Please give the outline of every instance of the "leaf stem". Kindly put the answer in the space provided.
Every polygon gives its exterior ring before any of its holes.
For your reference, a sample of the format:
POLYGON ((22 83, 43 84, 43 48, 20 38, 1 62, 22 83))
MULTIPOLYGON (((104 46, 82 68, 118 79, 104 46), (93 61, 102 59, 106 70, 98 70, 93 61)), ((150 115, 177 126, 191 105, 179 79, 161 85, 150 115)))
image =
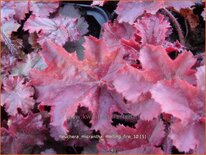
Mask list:
POLYGON ((12 55, 16 56, 17 52, 17 50, 14 45, 13 45, 11 40, 6 34, 3 30, 2 32, 2 39, 4 40, 5 44, 8 48, 12 55))
POLYGON ((169 135, 167 135, 164 141, 163 148, 165 154, 171 154, 172 152, 172 140, 167 136, 169 135))
POLYGON ((164 11, 165 15, 169 17, 171 21, 174 25, 178 34, 179 39, 181 44, 185 46, 185 39, 183 35, 181 26, 180 25, 176 19, 173 15, 168 9, 164 8, 161 9, 164 11))

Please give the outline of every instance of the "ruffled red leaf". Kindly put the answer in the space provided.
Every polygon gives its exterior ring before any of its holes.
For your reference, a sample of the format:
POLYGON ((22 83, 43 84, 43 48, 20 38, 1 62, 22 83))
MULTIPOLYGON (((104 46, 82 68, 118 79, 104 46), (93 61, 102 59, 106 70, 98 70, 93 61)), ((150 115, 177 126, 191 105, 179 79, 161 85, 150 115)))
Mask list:
POLYGON ((130 128, 122 126, 117 126, 116 128, 112 127, 111 127, 103 132, 102 139, 98 145, 97 146, 98 149, 100 153, 107 153, 112 151, 113 150, 118 153, 119 152, 130 151, 128 152, 135 151, 131 153, 133 153, 145 145, 150 145, 155 146, 161 144, 165 134, 164 129, 165 128, 162 121, 160 121, 157 119, 150 121, 140 121, 136 124, 135 128, 130 128))
POLYGON ((141 36, 141 43, 144 45, 148 43, 149 44, 158 45, 162 45, 168 35, 169 31, 169 30, 171 27, 169 22, 165 19, 163 15, 160 14, 156 15, 147 14, 144 16, 140 19, 139 18, 135 24, 135 26, 139 32, 138 35, 141 36))
POLYGON ((173 140, 173 144, 177 147, 179 151, 190 152, 188 151, 193 150, 195 154, 195 152, 198 152, 199 154, 203 154, 205 153, 204 146, 204 140, 205 132, 204 128, 205 128, 203 123, 190 123, 187 125, 185 125, 180 122, 176 122, 171 125, 171 131, 169 135, 169 137, 173 140))
POLYGON ((43 42, 47 39, 49 39, 56 43, 56 44, 63 45, 69 40, 70 41, 74 41, 79 39, 81 35, 77 27, 78 20, 76 19, 74 19, 64 16, 61 15, 51 19, 42 17, 32 16, 27 20, 24 26, 24 30, 29 30, 30 33, 37 32, 38 34, 39 40, 38 38, 39 43, 43 44, 43 42))
POLYGON ((174 60, 170 58, 164 48, 160 46, 146 45, 140 51, 140 55, 139 59, 142 66, 142 70, 139 70, 128 65, 118 70, 117 74, 113 76, 113 85, 116 91, 122 94, 125 99, 132 103, 127 104, 129 111, 134 115, 139 115, 143 119, 149 120, 156 117, 160 114, 160 108, 158 104, 153 100, 149 94, 151 87, 158 81, 166 78, 168 79, 172 79, 177 76, 188 81, 193 81, 190 83, 195 83, 194 70, 191 69, 195 62, 195 60, 190 52, 185 52, 181 54, 174 60), (142 110, 148 107, 148 111, 142 110))
POLYGON ((110 49, 116 49, 120 47, 121 43, 121 39, 125 39, 127 40, 131 39, 136 31, 136 29, 132 26, 126 23, 117 23, 119 22, 115 20, 114 23, 109 22, 105 24, 104 23, 103 30, 103 38, 105 41, 105 42, 110 49))
POLYGON ((4 37, 8 37, 9 38, 12 32, 17 31, 17 30, 20 26, 20 24, 16 23, 18 22, 14 20, 15 10, 14 12, 15 4, 14 2, 9 2, 1 1, 1 25, 3 37, 1 36, 3 41, 7 42, 6 41, 6 38, 4 37))
POLYGON ((40 17, 47 17, 56 10, 59 6, 59 2, 58 2, 55 0, 49 2, 45 2, 41 1, 42 2, 37 2, 26 0, 22 1, 20 1, 14 2, 15 8, 14 7, 15 13, 15 18, 18 20, 22 20, 26 17, 24 16, 31 11, 33 15, 40 17))
POLYGON ((10 115, 14 115, 18 113, 17 109, 20 108, 24 113, 28 113, 30 109, 32 109, 34 105, 34 100, 32 96, 34 95, 34 90, 28 82, 24 82, 26 81, 24 79, 20 77, 16 77, 10 76, 9 78, 5 78, 3 81, 2 101, 1 104, 5 106, 6 110, 10 115))
POLYGON ((120 23, 125 22, 132 24, 136 21, 137 17, 141 16, 143 13, 148 12, 146 13, 156 14, 157 11, 162 8, 173 7, 175 10, 180 11, 181 8, 188 8, 194 5, 194 1, 190 0, 185 2, 178 3, 165 0, 158 1, 154 0, 146 0, 148 1, 140 0, 136 0, 128 2, 127 2, 123 0, 118 3, 118 8, 117 6, 116 13, 118 14, 118 18, 117 18, 120 23))
POLYGON ((156 102, 158 102, 161 106, 162 112, 164 112, 170 114, 179 119, 183 122, 182 123, 186 124, 190 123, 194 121, 199 121, 203 116, 204 118, 204 97, 200 92, 197 87, 195 87, 192 85, 184 81, 177 78, 175 79, 167 81, 168 80, 166 80, 158 82, 151 90, 152 96, 156 102))
POLYGON ((2 153, 7 154, 16 154, 29 153, 31 152, 26 152, 27 149, 31 147, 37 145, 44 145, 43 141, 45 140, 45 128, 42 121, 41 115, 37 114, 30 114, 26 117, 23 117, 19 115, 11 117, 8 122, 8 129, 4 128, 1 128, 1 143, 2 147, 1 149, 2 153))
POLYGON ((164 6, 163 3, 164 2, 159 2, 152 0, 146 1, 140 0, 142 1, 133 1, 129 2, 121 1, 118 3, 118 6, 116 10, 114 11, 118 14, 118 18, 117 18, 120 23, 125 22, 130 23, 128 24, 133 24, 136 20, 138 16, 142 15, 146 10, 147 12, 148 13, 155 14, 158 10, 164 6))
POLYGON ((116 90, 122 94, 127 100, 135 103, 139 101, 138 100, 141 94, 148 92, 151 87, 151 84, 147 81, 146 80, 141 72, 141 71, 138 70, 128 65, 121 69, 120 69, 116 75, 116 77, 114 77, 113 84, 116 90))
POLYGON ((67 134, 66 120, 73 116, 76 111, 78 106, 85 106, 93 113, 92 122, 94 126, 96 125, 95 129, 99 129, 100 125, 97 124, 103 124, 103 118, 99 120, 98 118, 100 113, 104 118, 109 112, 102 109, 108 109, 113 102, 115 111, 117 109, 119 102, 115 101, 114 95, 107 90, 104 85, 108 85, 104 78, 109 78, 109 75, 114 74, 114 72, 111 68, 113 61, 115 60, 116 52, 110 52, 105 49, 104 43, 100 40, 90 37, 86 38, 85 47, 86 54, 85 55, 85 60, 82 62, 77 60, 74 55, 69 54, 61 47, 56 45, 50 41, 45 42, 43 49, 41 53, 44 58, 46 62, 48 67, 42 71, 32 70, 31 73, 32 84, 34 85, 37 91, 38 95, 38 101, 40 101, 42 105, 48 105, 52 106, 52 120, 51 124, 56 130, 55 138, 59 140, 59 136, 67 134))
POLYGON ((151 93, 149 92, 145 93, 141 93, 141 94, 138 99, 138 102, 133 102, 126 104, 126 107, 129 112, 133 115, 137 116, 137 115, 141 118, 139 119, 146 120, 152 120, 153 118, 157 118, 161 112, 161 109, 159 104, 152 99, 151 98, 151 93))
POLYGON ((30 1, 30 11, 32 11, 32 14, 36 16, 43 17, 47 17, 51 14, 49 13, 53 13, 59 6, 59 2, 54 2, 58 0, 53 0, 53 3, 51 0, 48 4, 48 2, 42 2, 44 1, 38 2, 30 1))
POLYGON ((145 72, 145 77, 150 81, 156 81, 167 78, 168 79, 175 77, 173 76, 177 76, 183 79, 189 81, 190 83, 194 83, 195 79, 194 75, 195 71, 191 69, 194 64, 195 64, 196 60, 193 56, 191 52, 186 51, 178 55, 178 57, 174 60, 171 59, 163 47, 159 46, 146 45, 146 46, 141 49, 140 52, 140 56, 139 58, 142 65, 142 67, 146 73, 145 72))

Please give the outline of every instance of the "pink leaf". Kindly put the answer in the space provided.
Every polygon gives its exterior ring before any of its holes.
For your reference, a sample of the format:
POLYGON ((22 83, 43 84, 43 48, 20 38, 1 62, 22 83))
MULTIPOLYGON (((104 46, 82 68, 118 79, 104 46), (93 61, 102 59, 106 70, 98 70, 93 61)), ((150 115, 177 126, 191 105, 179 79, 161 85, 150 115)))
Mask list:
POLYGON ((194 83, 194 70, 191 69, 193 65, 194 65, 196 60, 193 57, 192 53, 186 51, 178 55, 178 57, 174 60, 171 59, 168 55, 164 48, 160 47, 162 46, 157 46, 147 45, 141 49, 140 52, 140 58, 139 58, 143 68, 145 71, 146 78, 150 81, 155 81, 166 78, 169 79, 175 76, 177 76, 181 78, 182 79, 189 81, 190 83, 194 83))
POLYGON ((92 4, 90 5, 94 6, 97 5, 102 6, 109 0, 93 0, 92 4))
POLYGON ((138 35, 142 36, 141 37, 141 41, 143 45, 148 44, 158 45, 162 45, 168 35, 169 30, 171 27, 169 22, 165 19, 163 15, 160 14, 156 15, 146 14, 146 15, 142 17, 143 18, 137 20, 137 23, 135 23, 135 26, 139 32, 138 35))
POLYGON ((20 108, 24 113, 28 113, 30 109, 32 109, 34 105, 34 101, 32 96, 34 95, 34 90, 29 83, 25 82, 25 81, 23 78, 19 77, 14 77, 10 76, 10 77, 5 79, 3 82, 2 101, 2 105, 5 105, 6 110, 10 115, 14 115, 17 114, 17 109, 20 108))
POLYGON ((82 36, 88 33, 88 28, 89 26, 83 17, 81 17, 81 13, 79 9, 75 8, 72 4, 73 3, 69 3, 65 5, 64 6, 59 12, 61 14, 66 16, 70 18, 77 19, 79 19, 75 22, 77 22, 76 25, 76 27, 81 36, 82 36))
MULTIPOLYGON (((15 31, 17 31, 17 30, 20 26, 21 25, 16 22, 18 21, 15 21, 13 17, 14 17, 15 11, 14 12, 15 4, 14 2, 9 2, 1 1, 1 21, 2 33, 7 36, 6 37, 10 38, 11 33, 15 31)), ((6 41, 5 40, 5 38, 2 38, 2 36, 1 36, 2 40, 6 41)))
POLYGON ((120 70, 118 72, 116 76, 115 78, 114 76, 113 84, 115 88, 119 93, 123 94, 123 95, 127 100, 135 103, 139 101, 138 100, 141 94, 144 93, 148 92, 151 87, 151 84, 147 81, 145 79, 141 72, 134 68, 128 65, 129 66, 126 66, 120 70))
POLYGON ((13 17, 15 13, 14 9, 15 7, 15 6, 14 2, 11 2, 1 1, 1 21, 4 22, 4 21, 9 19, 12 18, 13 18, 13 17))
POLYGON ((25 17, 26 13, 29 13, 29 11, 32 11, 32 14, 39 17, 47 17, 56 10, 59 6, 59 2, 54 2, 57 0, 55 0, 48 2, 35 2, 33 1, 25 0, 21 2, 17 2, 13 3, 15 4, 15 18, 18 20, 23 20, 25 17))
POLYGON ((140 0, 141 1, 136 1, 126 2, 122 0, 122 1, 119 2, 118 5, 117 9, 114 11, 118 14, 118 18, 117 18, 120 23, 125 22, 130 23, 128 24, 133 24, 136 20, 138 16, 142 15, 146 10, 147 12, 148 13, 155 14, 158 10, 164 6, 163 3, 164 2, 157 2, 153 0, 146 1, 140 0))
POLYGON ((146 92, 148 93, 143 93, 139 96, 138 101, 139 102, 127 103, 126 106, 127 110, 133 115, 135 115, 135 116, 139 115, 140 119, 143 120, 152 120, 153 118, 157 118, 158 116, 161 112, 160 105, 152 99, 151 100, 151 96, 150 92, 146 92))
POLYGON ((10 118, 8 122, 8 129, 4 128, 1 128, 2 148, 2 153, 7 154, 20 154, 25 153, 24 151, 30 147, 37 145, 43 145, 43 141, 45 140, 45 135, 44 131, 45 131, 42 120, 41 115, 37 114, 30 114, 26 117, 25 118, 19 115, 15 116, 10 118))
POLYGON ((139 16, 146 12, 147 13, 156 14, 159 9, 167 7, 172 7, 178 11, 182 8, 187 8, 193 5, 195 3, 191 0, 190 0, 186 2, 176 3, 178 2, 173 2, 165 0, 158 1, 152 0, 146 0, 148 1, 140 0, 135 0, 128 2, 126 2, 123 0, 119 2, 118 5, 117 9, 114 11, 118 14, 118 18, 117 18, 120 23, 125 22, 130 23, 128 24, 133 24, 139 16))
POLYGON ((89 37, 85 37, 85 43, 83 44, 85 56, 85 60, 83 62, 84 69, 87 73, 91 75, 96 79, 100 80, 101 78, 101 82, 104 82, 104 80, 111 80, 111 76, 117 71, 117 68, 121 68, 123 62, 119 57, 119 51, 117 50, 112 50, 107 47, 105 41, 102 39, 98 39, 94 37, 90 36, 89 37))
MULTIPOLYGON (((126 66, 118 70, 117 74, 113 76, 113 85, 116 91, 122 94, 130 103, 127 104, 127 108, 130 113, 134 115, 140 115, 140 119, 141 118, 145 120, 149 120, 156 117, 160 114, 160 109, 156 99, 155 101, 145 94, 148 94, 153 84, 160 80, 167 78, 168 79, 173 79, 174 77, 178 77, 192 82, 190 83, 194 83, 194 70, 191 70, 191 67, 195 64, 195 60, 190 52, 185 52, 181 54, 174 60, 170 59, 166 51, 160 46, 146 45, 140 51, 140 62, 142 66, 143 70, 139 70, 130 66, 126 66), (143 110, 146 108, 148 109, 147 111, 143 110)), ((158 102, 163 102, 159 99, 158 102)), ((173 93, 176 91, 172 92, 173 93)))
POLYGON ((20 1, 14 2, 15 6, 15 10, 14 8, 15 14, 15 19, 17 19, 19 21, 25 19, 27 12, 28 14, 30 10, 29 5, 30 2, 26 0, 22 1, 20 1))
MULTIPOLYGON (((16 30, 20 27, 20 23, 19 25, 14 19, 9 19, 9 20, 4 22, 2 26, 2 33, 4 33, 9 39, 12 33, 13 32, 18 31, 16 30)), ((4 41, 6 40, 4 39, 3 39, 4 41)))
POLYGON ((30 4, 30 11, 32 11, 32 14, 36 16, 43 17, 47 17, 51 14, 49 13, 53 13, 59 6, 59 2, 54 2, 58 0, 53 0, 53 3, 51 0, 48 4, 48 2, 35 2, 31 1, 30 4))
POLYGON ((117 126, 116 128, 112 127, 105 129, 103 136, 103 138, 97 146, 98 149, 100 153, 107 153, 114 149, 115 152, 119 152, 130 151, 134 149, 132 153, 135 153, 136 149, 140 149, 141 146, 148 145, 153 145, 151 146, 159 145, 162 141, 165 134, 164 129, 165 128, 162 121, 155 119, 156 120, 148 121, 139 121, 136 125, 135 129, 122 126, 117 126))
POLYGON ((66 121, 70 117, 74 116, 78 106, 84 106, 93 112, 92 122, 96 129, 99 129, 98 124, 104 124, 100 118, 101 123, 97 120, 99 114, 104 117, 108 115, 108 111, 102 109, 108 109, 113 102, 115 111, 116 110, 120 102, 114 101, 113 94, 107 88, 107 82, 103 79, 109 74, 109 70, 111 65, 115 58, 117 52, 110 52, 105 49, 101 40, 96 39, 92 37, 86 38, 85 46, 87 53, 83 62, 77 60, 75 56, 67 53, 62 47, 56 45, 50 41, 46 41, 43 46, 43 50, 41 53, 44 58, 46 62, 48 67, 41 71, 36 70, 32 70, 30 75, 32 83, 37 91, 38 95, 38 101, 40 101, 42 105, 48 105, 52 106, 52 120, 51 125, 56 128, 56 132, 53 136, 58 140, 61 136, 66 134, 68 130, 67 128, 66 121), (95 112, 100 111, 97 113, 95 112))
POLYGON ((202 136, 203 138, 205 134, 204 129, 204 124, 200 123, 195 124, 191 123, 187 124, 189 125, 184 125, 179 122, 174 122, 171 127, 171 131, 169 135, 169 137, 173 140, 173 144, 177 147, 179 151, 189 152, 191 150, 195 150, 199 152, 197 153, 204 154, 204 139, 202 142, 202 136))
POLYGON ((202 67, 198 67, 197 70, 196 74, 195 74, 197 81, 197 85, 201 91, 204 91, 205 89, 205 66, 200 66, 202 67))
POLYGON ((95 112, 93 112, 94 116, 94 117, 91 123, 93 123, 93 125, 92 129, 99 130, 102 132, 104 132, 103 128, 107 128, 107 126, 110 126, 112 122, 112 114, 113 112, 126 113, 127 111, 125 108, 125 102, 124 104, 123 99, 118 93, 117 95, 116 91, 111 91, 103 87, 102 87, 98 95, 99 95, 98 101, 97 104, 98 105, 95 112))
POLYGON ((156 117, 160 114, 160 107, 152 98, 151 100, 151 95, 149 92, 152 86, 152 83, 144 77, 148 75, 143 71, 141 71, 128 65, 124 67, 123 67, 119 70, 118 70, 117 74, 113 76, 113 85, 116 91, 122 94, 129 103, 126 106, 126 108, 131 114, 136 115, 140 115, 140 118, 144 120, 150 120, 156 117))
POLYGON ((163 47, 165 48, 168 53, 176 51, 179 53, 181 53, 187 49, 182 45, 180 43, 177 39, 176 41, 172 43, 173 42, 166 41, 163 43, 163 47))
POLYGON ((3 9, 2 11, 3 15, 3 19, 4 17, 5 16, 9 17, 7 16, 13 17, 14 16, 16 20, 20 21, 21 20, 25 19, 25 15, 31 11, 32 11, 32 14, 39 17, 47 17, 56 10, 59 6, 59 2, 58 2, 55 0, 49 2, 34 2, 27 0, 22 0, 24 1, 8 2, 2 2, 3 4, 2 3, 3 9))
POLYGON ((52 19, 41 17, 31 16, 26 22, 24 26, 24 30, 29 30, 30 33, 37 32, 39 37, 39 40, 38 40, 41 44, 46 40, 44 39, 49 39, 56 43, 60 45, 64 45, 65 44, 67 40, 72 41, 78 40, 80 36, 80 33, 78 32, 77 25, 77 21, 76 19, 72 19, 68 17, 60 15, 52 19))
POLYGON ((120 151, 119 154, 163 154, 163 151, 159 148, 153 147, 155 146, 146 145, 142 145, 141 147, 125 151, 120 151))
POLYGON ((119 22, 115 20, 114 23, 109 22, 105 24, 104 23, 103 30, 103 38, 105 41, 107 45, 110 49, 114 49, 119 48, 121 43, 121 39, 125 39, 129 40, 133 36, 136 31, 134 27, 126 23, 121 23, 123 24, 117 23, 119 22))
POLYGON ((177 118, 179 118, 182 122, 182 123, 186 124, 192 121, 199 120, 202 116, 204 112, 203 113, 204 104, 204 100, 199 93, 198 89, 192 85, 184 81, 177 78, 176 79, 167 81, 168 80, 161 81, 159 82, 155 85, 154 86, 151 91, 152 95, 152 97, 155 101, 161 105, 162 112, 164 112, 172 115, 177 118))
POLYGON ((195 4, 195 1, 191 0, 183 1, 180 3, 173 1, 168 1, 165 0, 164 4, 165 2, 165 7, 173 7, 175 10, 180 11, 180 9, 186 8, 190 8, 191 6, 195 4))

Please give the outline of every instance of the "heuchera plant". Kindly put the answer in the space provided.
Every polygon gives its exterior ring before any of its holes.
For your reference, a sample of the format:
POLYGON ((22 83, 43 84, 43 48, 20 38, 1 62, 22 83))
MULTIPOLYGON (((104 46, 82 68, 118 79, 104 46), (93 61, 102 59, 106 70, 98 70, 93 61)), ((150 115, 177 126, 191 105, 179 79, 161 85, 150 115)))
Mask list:
MULTIPOLYGON (((69 16, 63 13, 61 2, 56 1, 44 2, 25 1, 17 2, 1 1, 1 25, 2 29, 1 74, 1 107, 2 111, 1 136, 1 153, 12 154, 35 153, 47 154, 64 153, 109 153, 132 154, 169 154, 175 151, 185 153, 204 154, 205 132, 205 69, 204 60, 200 61, 185 45, 181 37, 182 29, 170 11, 178 12, 182 9, 188 9, 195 3, 191 1, 177 2, 163 0, 158 2, 153 0, 143 1, 119 2, 116 9, 117 19, 109 21, 102 26, 101 36, 97 38, 88 34, 88 24, 77 8, 70 5, 67 9, 69 16), (77 54, 67 50, 64 45, 79 41, 79 46, 83 46, 84 60, 79 60, 77 54), (170 35, 174 33, 174 29, 177 31, 180 41, 171 42, 170 35), (27 39, 27 46, 32 46, 26 51, 22 49, 27 39), (15 36, 19 33, 23 34, 23 40, 15 36), (175 56, 171 56, 175 51, 175 56)), ((93 1, 92 6, 99 5, 103 6, 108 1, 93 1)), ((198 58, 204 59, 204 53, 198 58)))

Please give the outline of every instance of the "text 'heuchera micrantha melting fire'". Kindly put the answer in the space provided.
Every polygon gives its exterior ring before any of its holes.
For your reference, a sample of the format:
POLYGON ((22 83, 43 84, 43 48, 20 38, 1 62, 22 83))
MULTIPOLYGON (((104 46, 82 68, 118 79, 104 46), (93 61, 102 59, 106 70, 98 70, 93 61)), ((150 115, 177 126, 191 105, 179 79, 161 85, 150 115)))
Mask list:
MULTIPOLYGON (((158 154, 171 153, 174 148, 184 153, 204 154, 205 120, 204 102, 205 94, 205 69, 204 62, 199 63, 196 57, 183 44, 176 41, 171 43, 168 38, 174 32, 167 16, 160 11, 170 10, 179 11, 184 8, 190 8, 195 3, 188 1, 182 2, 166 1, 156 2, 152 0, 146 2, 142 1, 135 2, 119 2, 115 11, 118 16, 113 22, 109 21, 103 25, 101 37, 88 36, 88 24, 77 9, 71 5, 67 5, 68 16, 63 14, 61 2, 36 2, 32 1, 10 2, 1 2, 2 28, 2 39, 1 64, 2 86, 1 103, 3 114, 8 116, 2 116, 1 137, 2 153, 43 153, 69 153, 82 147, 81 153, 108 153, 143 154, 154 153, 158 154), (79 60, 76 54, 66 50, 64 45, 69 42, 79 42, 83 40, 78 48, 83 48, 84 60, 79 60), (26 53, 21 49, 27 40, 30 50, 26 53), (119 116, 119 123, 114 124, 114 116, 119 116), (22 37, 18 37, 17 33, 21 29, 22 37), (175 57, 171 58, 170 53, 175 51, 175 57), (84 138, 98 136, 100 138, 84 138), (83 119, 84 115, 88 119, 83 119)), ((103 1, 94 1, 93 5, 103 5, 103 1)))

